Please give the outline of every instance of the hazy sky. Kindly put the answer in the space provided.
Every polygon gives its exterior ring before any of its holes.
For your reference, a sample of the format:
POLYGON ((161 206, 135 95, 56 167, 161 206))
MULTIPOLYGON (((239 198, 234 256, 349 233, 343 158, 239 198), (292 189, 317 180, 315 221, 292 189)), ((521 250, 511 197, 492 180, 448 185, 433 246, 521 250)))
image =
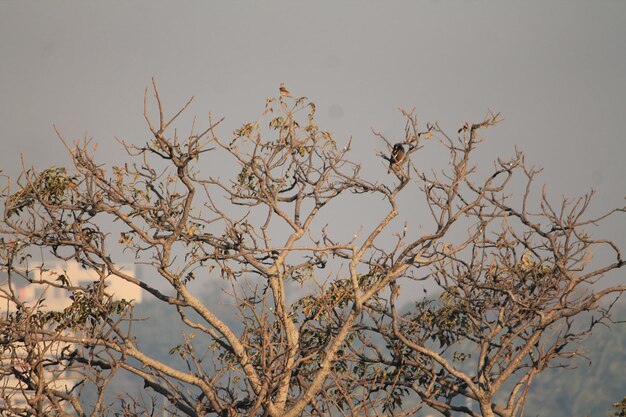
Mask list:
MULTIPOLYGON (((626 1, 395 1, 294 2, 280 1, 232 2, 176 1, 39 2, 0 1, 0 119, 2 148, 0 164, 5 174, 15 175, 19 169, 19 154, 23 154, 27 165, 42 166, 67 162, 64 149, 54 135, 53 122, 68 139, 78 139, 86 133, 100 143, 100 158, 115 162, 114 136, 143 143, 148 135, 142 115, 143 90, 154 75, 170 111, 194 94, 197 98, 191 113, 205 119, 210 111, 228 118, 221 132, 228 137, 236 126, 257 118, 263 109, 265 98, 276 94, 279 83, 284 82, 294 95, 305 95, 317 102, 320 127, 334 132, 341 143, 353 136, 356 158, 384 172, 371 131, 372 126, 393 138, 401 135, 404 123, 397 109, 415 107, 421 121, 437 121, 452 134, 466 121, 479 121, 489 108, 503 114, 504 122, 489 131, 483 157, 486 164, 498 155, 510 155, 516 145, 527 153, 528 162, 546 167, 541 179, 555 195, 583 193, 593 187, 599 191, 596 208, 620 205, 624 202, 626 140, 623 127, 626 116, 626 1)), ((624 241, 626 226, 621 216, 610 231, 610 237, 624 241)))

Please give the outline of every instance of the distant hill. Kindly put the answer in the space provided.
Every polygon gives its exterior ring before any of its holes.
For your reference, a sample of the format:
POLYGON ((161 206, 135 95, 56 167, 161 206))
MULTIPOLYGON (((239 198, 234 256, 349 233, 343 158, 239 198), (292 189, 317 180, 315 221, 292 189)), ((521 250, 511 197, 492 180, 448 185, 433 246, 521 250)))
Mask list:
MULTIPOLYGON (((546 371, 536 379, 529 395, 525 417, 607 417, 613 403, 621 400, 626 394, 626 323, 617 323, 610 327, 598 327, 591 336, 581 344, 582 350, 587 351, 587 359, 582 358, 576 362, 576 369, 551 369, 546 371)), ((620 303, 614 307, 613 316, 615 320, 626 320, 626 300, 622 299, 620 303)))

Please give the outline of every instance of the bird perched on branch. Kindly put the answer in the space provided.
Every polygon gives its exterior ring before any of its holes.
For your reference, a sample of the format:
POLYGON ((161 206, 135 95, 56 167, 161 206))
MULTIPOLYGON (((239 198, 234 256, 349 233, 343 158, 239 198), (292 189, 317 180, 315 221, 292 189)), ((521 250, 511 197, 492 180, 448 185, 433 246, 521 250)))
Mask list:
POLYGON ((406 156, 406 153, 402 143, 396 143, 393 147, 389 161, 390 161, 388 173, 390 173, 392 170, 397 173, 401 170, 401 166, 406 156))
POLYGON ((283 97, 290 97, 290 93, 285 86, 284 83, 281 83, 279 88, 280 96, 283 97))

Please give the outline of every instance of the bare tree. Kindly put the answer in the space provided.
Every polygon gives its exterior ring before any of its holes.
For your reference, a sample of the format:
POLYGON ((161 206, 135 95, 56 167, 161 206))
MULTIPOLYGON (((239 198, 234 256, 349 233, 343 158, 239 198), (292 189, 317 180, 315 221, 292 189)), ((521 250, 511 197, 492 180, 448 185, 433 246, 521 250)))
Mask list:
MULTIPOLYGON (((583 312, 598 311, 602 298, 625 291, 624 285, 595 290, 587 286, 623 264, 618 248, 611 242, 591 239, 582 229, 605 218, 582 220, 589 198, 554 209, 543 196, 538 214, 532 214, 527 203, 536 171, 527 168, 519 151, 512 160, 499 160, 487 178, 479 179, 470 159, 481 140, 477 132, 499 122, 492 113, 480 124, 463 126, 457 139, 451 139, 434 123, 421 130, 413 112, 405 112, 405 136, 398 146, 376 133, 386 148, 380 155, 390 171, 382 182, 365 179, 360 165, 348 159, 351 143, 339 149, 333 136, 315 125, 315 105, 304 97, 294 99, 283 85, 278 98, 267 100, 261 119, 238 128, 230 141, 216 133, 221 121, 210 116, 206 128, 197 129, 195 118, 188 134, 182 139, 174 125, 192 101, 167 118, 154 82, 157 117, 150 117, 147 88, 144 115, 152 136, 142 146, 121 141, 129 161, 109 167, 95 160, 89 140, 67 145, 74 167, 24 171, 16 191, 5 189, 0 255, 7 282, 1 292, 7 310, 2 319, 3 375, 13 375, 20 383, 0 399, 3 412, 18 415, 106 415, 112 412, 103 396, 116 372, 129 372, 142 379, 147 390, 168 400, 168 410, 179 415, 267 416, 412 414, 425 404, 447 415, 458 411, 473 415, 520 415, 533 376, 557 360, 571 358, 566 347, 586 334, 571 327, 572 319, 583 312), (136 322, 130 302, 112 298, 105 280, 113 275, 143 290, 151 299, 175 310, 180 320, 182 340, 170 350, 182 360, 177 367, 149 356, 131 333, 136 322), (32 306, 23 302, 14 290, 16 280, 33 282, 32 269, 47 270, 49 259, 74 260, 100 278, 88 287, 76 285, 74 277, 58 274, 40 281, 72 293, 73 303, 63 311, 45 311, 45 300, 32 306), (345 197, 362 204, 383 199, 388 207, 347 240, 322 223, 335 211, 342 210, 345 197), (433 219, 419 236, 396 230, 393 220, 401 215, 400 194, 422 194, 433 219), (410 312, 397 312, 396 301, 402 281, 434 280, 443 290, 439 303, 422 300, 410 312), (410 159, 426 144, 440 147, 451 156, 447 169, 428 174, 418 171, 410 159), (221 289, 228 296, 236 327, 217 308, 203 303, 195 291, 200 280, 221 289), (124 253, 156 274, 159 280, 139 279, 121 268, 124 253), (518 171, 528 178, 519 209, 509 202, 509 186, 518 171), (614 251, 615 260, 591 268, 588 255, 597 246, 614 251), (97 402, 86 407, 79 399, 84 380, 98 387, 97 402), (205 173, 212 158, 229 158, 232 171, 205 173), (60 371, 82 376, 73 386, 53 384, 60 371), (511 379, 518 380, 502 406, 495 399, 511 379), (458 403, 459 396, 478 402, 480 412, 458 403), (473 368, 466 366, 473 347, 478 350, 473 368), (15 393, 20 393, 29 400, 16 406, 15 393)), ((156 404, 126 398, 119 408, 121 415, 155 414, 156 404)))
POLYGON ((381 361, 389 366, 387 380, 393 380, 401 398, 411 393, 420 399, 413 402, 427 405, 447 416, 457 415, 510 417, 522 415, 527 395, 534 377, 548 367, 565 367, 582 354, 577 343, 587 336, 596 325, 610 323, 609 308, 626 289, 626 285, 611 286, 600 282, 606 274, 625 265, 616 243, 590 237, 589 228, 625 209, 615 209, 596 217, 585 217, 593 194, 574 199, 564 199, 556 205, 551 203, 545 191, 534 193, 533 182, 540 171, 526 165, 523 155, 518 151, 512 160, 498 160, 492 174, 481 180, 475 167, 470 167, 470 155, 480 140, 477 131, 496 122, 497 116, 478 124, 465 126, 459 131, 460 137, 454 140, 435 128, 451 155, 449 168, 438 173, 419 174, 421 190, 432 213, 434 232, 413 241, 410 236, 397 242, 403 249, 396 257, 426 268, 425 276, 432 278, 440 290, 438 298, 417 299, 413 308, 397 311, 396 302, 399 288, 394 281, 390 299, 375 319, 376 325, 372 332, 383 338, 389 348, 384 354, 364 355, 362 361, 381 361), (467 238, 455 245, 445 240, 449 230, 456 223, 463 223, 467 238), (524 183, 517 199, 511 186, 518 171, 524 183), (585 325, 574 319, 586 317, 585 325), (592 263, 595 254, 600 259, 592 263), (601 303, 607 296, 610 302, 601 303))

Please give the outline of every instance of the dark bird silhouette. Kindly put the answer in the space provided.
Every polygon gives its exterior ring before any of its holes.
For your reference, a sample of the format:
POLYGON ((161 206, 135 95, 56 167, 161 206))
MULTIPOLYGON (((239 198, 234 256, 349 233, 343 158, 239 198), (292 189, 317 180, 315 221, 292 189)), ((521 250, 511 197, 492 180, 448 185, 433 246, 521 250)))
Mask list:
POLYGON ((400 171, 403 162, 406 156, 405 149, 401 143, 396 143, 393 147, 390 158, 390 161, 388 173, 392 171, 396 172, 400 171))

